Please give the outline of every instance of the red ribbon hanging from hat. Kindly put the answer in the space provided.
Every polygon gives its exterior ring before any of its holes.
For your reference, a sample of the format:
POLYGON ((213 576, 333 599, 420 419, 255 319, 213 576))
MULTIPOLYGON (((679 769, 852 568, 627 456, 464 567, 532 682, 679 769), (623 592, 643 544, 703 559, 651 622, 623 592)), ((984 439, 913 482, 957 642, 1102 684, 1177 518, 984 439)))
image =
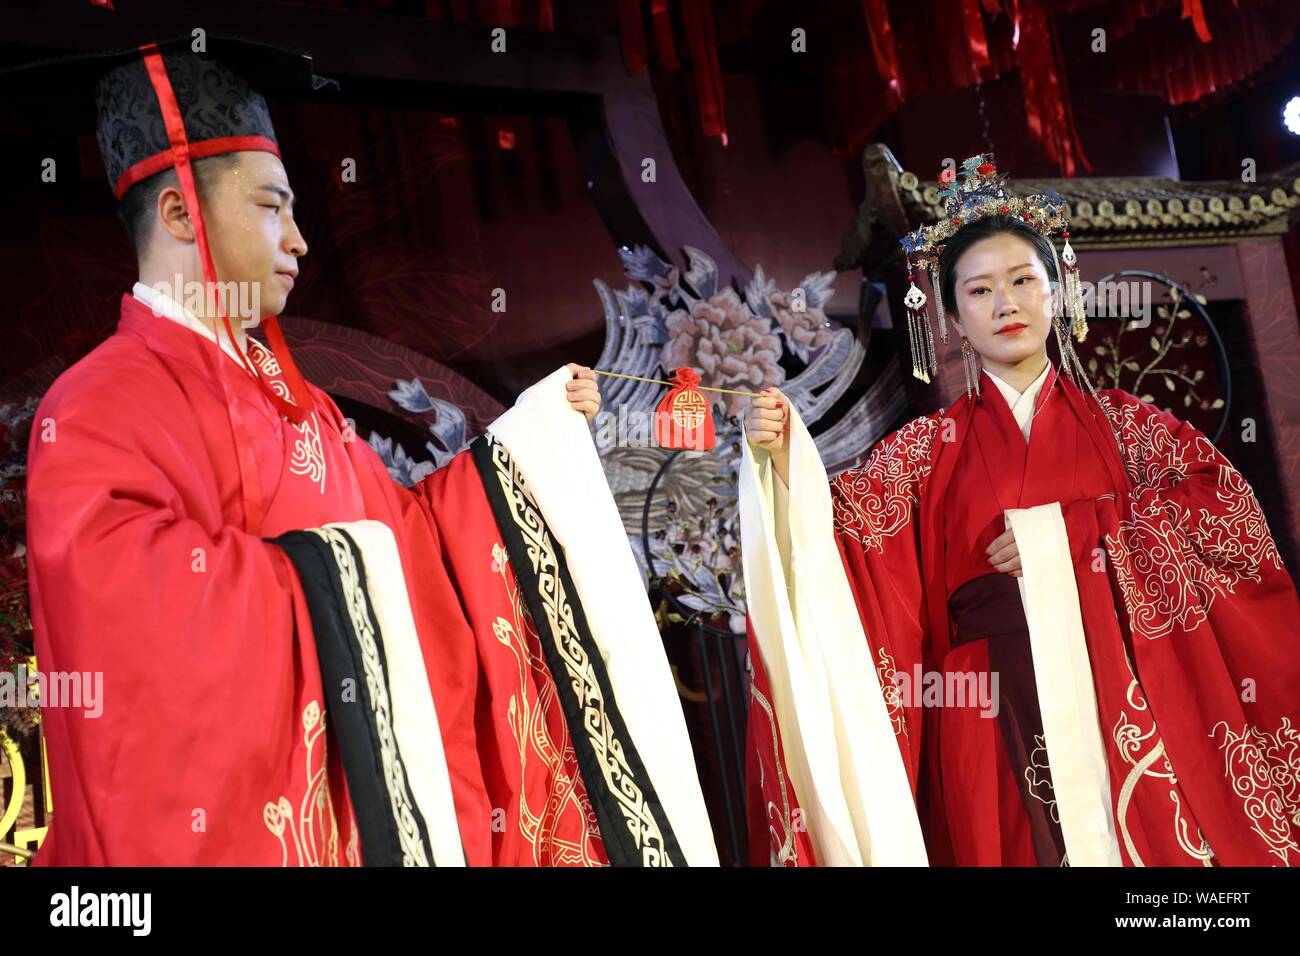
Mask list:
MULTIPOLYGON (((193 229, 205 279, 205 300, 216 297, 207 295, 208 290, 216 288, 217 275, 208 240, 191 163, 191 151, 183 120, 162 56, 156 44, 150 43, 140 48, 150 80, 156 95, 167 132, 173 159, 193 229)), ((225 308, 218 306, 218 317, 244 366, 257 382, 263 393, 278 411, 296 424, 301 424, 314 409, 314 401, 289 351, 276 317, 268 317, 263 323, 274 354, 296 403, 290 402, 275 393, 237 344, 225 308)), ((241 438, 244 427, 238 403, 232 399, 224 374, 224 362, 218 362, 217 374, 225 395, 227 411, 231 419, 244 494, 246 524, 251 534, 260 528, 262 509, 260 483, 250 449, 241 438)), ((213 329, 219 339, 221 330, 213 329)))

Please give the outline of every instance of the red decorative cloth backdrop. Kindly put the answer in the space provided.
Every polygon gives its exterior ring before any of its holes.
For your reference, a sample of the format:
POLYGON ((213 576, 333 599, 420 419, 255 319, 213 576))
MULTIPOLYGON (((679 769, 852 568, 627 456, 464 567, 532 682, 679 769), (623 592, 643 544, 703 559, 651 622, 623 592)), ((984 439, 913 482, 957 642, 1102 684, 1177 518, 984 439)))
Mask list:
POLYGON ((651 60, 670 72, 678 67, 677 49, 685 49, 696 77, 698 107, 705 134, 726 137, 717 43, 725 45, 775 23, 791 23, 806 29, 810 55, 815 47, 831 109, 835 149, 855 153, 904 99, 985 83, 1018 69, 1031 133, 1066 176, 1091 171, 1070 112, 1069 83, 1075 79, 1096 87, 1157 93, 1171 106, 1190 104, 1222 92, 1262 68, 1289 44, 1300 17, 1300 5, 1286 0, 1129 0, 1121 5, 1095 0, 837 0, 815 5, 798 5, 789 0, 714 0, 713 4, 669 0, 621 0, 619 22, 630 72, 640 73, 651 60), (653 22, 658 58, 653 57, 645 40, 647 22, 653 22), (670 24, 678 24, 688 44, 674 48, 670 24), (1104 30, 1105 52, 1093 49, 1100 39, 1104 30))

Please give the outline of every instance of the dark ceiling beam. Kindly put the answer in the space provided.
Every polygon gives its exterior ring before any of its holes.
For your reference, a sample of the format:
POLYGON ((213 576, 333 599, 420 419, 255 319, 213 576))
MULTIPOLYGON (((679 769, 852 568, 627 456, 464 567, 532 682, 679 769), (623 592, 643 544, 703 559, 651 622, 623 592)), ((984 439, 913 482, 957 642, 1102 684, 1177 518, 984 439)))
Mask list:
POLYGON ((130 0, 111 12, 87 2, 25 3, 23 14, 5 13, 5 43, 34 48, 33 56, 121 48, 189 33, 196 27, 310 52, 317 74, 334 77, 359 77, 408 83, 596 94, 631 91, 641 85, 624 69, 618 38, 506 28, 506 53, 491 52, 492 27, 478 24, 452 24, 415 16, 340 10, 254 0, 206 1, 179 4, 171 0, 130 0))

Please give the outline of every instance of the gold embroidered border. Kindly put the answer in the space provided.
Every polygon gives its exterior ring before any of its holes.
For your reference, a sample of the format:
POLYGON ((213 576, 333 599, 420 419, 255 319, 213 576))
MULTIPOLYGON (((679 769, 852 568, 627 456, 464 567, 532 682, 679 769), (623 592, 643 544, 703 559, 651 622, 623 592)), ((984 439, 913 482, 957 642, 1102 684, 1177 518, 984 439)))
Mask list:
POLYGON ((372 707, 371 714, 378 735, 385 785, 388 792, 403 854, 403 866, 426 867, 430 865, 408 795, 404 769, 392 729, 391 707, 382 663, 379 656, 375 633, 371 626, 366 594, 361 584, 359 570, 354 560, 349 540, 337 528, 310 529, 329 544, 334 555, 352 627, 362 651, 366 682, 372 707))
POLYGON ((623 741, 618 738, 606 711, 605 698, 575 624, 572 606, 561 581, 555 546, 523 477, 503 446, 488 434, 488 447, 503 495, 510 506, 510 514, 522 537, 538 582, 537 594, 548 619, 556 650, 562 660, 573 691, 582 709, 582 725, 599 764, 607 791, 614 797, 646 866, 672 866, 660 828, 625 757, 623 741))
POLYGON ((539 636, 518 589, 504 545, 492 543, 493 569, 501 578, 513 621, 499 615, 492 627, 498 643, 509 652, 515 665, 517 692, 510 697, 506 716, 518 748, 521 783, 527 780, 530 759, 540 760, 550 783, 543 808, 536 812, 529 806, 526 788, 520 787, 517 826, 522 837, 532 849, 533 865, 606 866, 593 852, 604 845, 594 813, 579 776, 566 771, 576 760, 566 721, 560 720, 558 739, 553 739, 547 725, 547 716, 558 703, 559 692, 541 653, 539 636), (558 838, 559 820, 572 811, 582 820, 584 837, 577 841, 558 838), (530 702, 530 674, 535 674, 540 686, 534 702, 530 702))
MULTIPOLYGON (((766 807, 769 833, 774 844, 779 841, 779 845, 773 852, 777 863, 782 866, 792 861, 798 866, 798 854, 794 834, 793 820, 786 780, 783 770, 780 743, 773 706, 751 681, 751 695, 767 715, 772 736, 775 768, 782 806, 778 807, 770 800, 766 807), (771 820, 773 810, 784 833, 778 833, 771 820)), ((759 762, 760 788, 763 783, 763 770, 759 762)))
MULTIPOLYGON (((266 803, 263 810, 263 822, 282 847, 282 866, 289 866, 288 847, 284 835, 287 828, 294 845, 296 862, 300 866, 338 866, 338 827, 329 791, 327 775, 327 756, 324 738, 326 719, 319 702, 314 699, 307 703, 301 715, 305 750, 304 767, 306 787, 296 822, 292 805, 284 795, 266 803), (313 768, 316 743, 321 742, 319 768, 313 768), (323 848, 318 844, 321 837, 326 841, 323 848), (317 834, 318 817, 321 830, 317 834)), ((360 859, 357 846, 357 831, 353 820, 350 842, 345 852, 348 865, 360 866, 360 859)))
POLYGON ((883 553, 884 542, 910 524, 919 499, 920 482, 930 473, 930 450, 942 418, 942 408, 939 413, 912 420, 879 444, 863 468, 846 471, 832 481, 833 518, 836 529, 861 542, 865 549, 883 553))

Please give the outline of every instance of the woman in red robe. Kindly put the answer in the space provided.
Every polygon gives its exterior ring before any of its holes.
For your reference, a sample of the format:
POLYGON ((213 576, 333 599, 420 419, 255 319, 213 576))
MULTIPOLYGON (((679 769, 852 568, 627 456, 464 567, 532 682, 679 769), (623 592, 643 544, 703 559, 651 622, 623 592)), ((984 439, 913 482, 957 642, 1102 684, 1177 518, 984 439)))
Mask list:
MULTIPOLYGON (((912 421, 879 444, 865 466, 842 474, 827 486, 810 437, 779 391, 753 402, 742 476, 742 523, 752 642, 751 777, 755 858, 785 863, 954 863, 958 865, 1290 865, 1300 861, 1300 605, 1256 499, 1241 475, 1198 430, 1118 389, 1093 392, 1068 340, 1066 305, 1083 333, 1067 240, 1063 270, 1048 235, 1066 224, 1058 197, 1012 197, 988 157, 975 157, 946 191, 951 216, 903 242, 911 261, 933 261, 936 290, 969 358, 967 395, 948 408, 912 421), (883 726, 893 732, 907 783, 893 789, 856 770, 854 753, 869 753, 884 777, 895 755, 864 745, 883 726), (847 591, 815 572, 822 552, 837 552, 847 591), (893 838, 889 823, 924 835, 924 848, 893 838), (839 673, 876 674, 841 693, 839 673), (1048 359, 1054 321, 1060 370, 1048 359), (784 593, 758 594, 771 581, 784 581, 784 593), (836 630, 852 630, 860 640, 838 643, 836 630), (917 814, 900 811, 910 791, 917 814), (869 703, 851 711, 854 691, 869 703), (837 606, 853 609, 834 626, 837 606)), ((924 377, 929 325, 911 328, 924 377)), ((925 298, 914 289, 907 304, 918 314, 925 298)))

